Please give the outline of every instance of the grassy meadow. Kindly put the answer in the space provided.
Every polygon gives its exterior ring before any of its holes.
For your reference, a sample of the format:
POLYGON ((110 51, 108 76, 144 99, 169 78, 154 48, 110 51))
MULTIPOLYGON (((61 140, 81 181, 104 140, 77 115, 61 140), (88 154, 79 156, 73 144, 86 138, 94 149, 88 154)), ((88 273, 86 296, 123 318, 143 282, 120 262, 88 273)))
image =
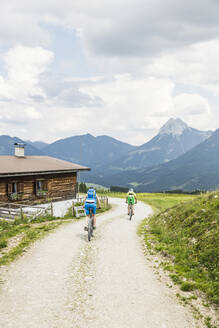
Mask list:
MULTIPOLYGON (((155 213, 165 210, 180 203, 194 199, 198 196, 194 195, 178 194, 158 193, 138 193, 137 195, 137 199, 151 205, 155 213)), ((108 192, 103 194, 109 196, 107 197, 126 198, 126 193, 116 192, 108 192)))

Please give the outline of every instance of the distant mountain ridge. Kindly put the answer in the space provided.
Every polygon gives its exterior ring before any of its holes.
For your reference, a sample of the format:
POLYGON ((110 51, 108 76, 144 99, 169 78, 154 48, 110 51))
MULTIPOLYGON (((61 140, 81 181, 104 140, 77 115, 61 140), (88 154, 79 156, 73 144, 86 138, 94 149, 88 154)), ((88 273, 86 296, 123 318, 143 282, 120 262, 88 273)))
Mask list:
POLYGON ((30 144, 27 143, 21 139, 17 137, 11 137, 7 135, 1 135, 0 138, 0 155, 14 155, 14 143, 24 143, 26 144, 25 149, 25 154, 28 155, 45 155, 43 152, 30 144))
POLYGON ((200 131, 193 128, 189 127, 186 123, 179 119, 175 119, 171 118, 167 123, 162 126, 158 134, 148 142, 125 154, 122 158, 122 155, 117 161, 109 163, 107 166, 99 167, 99 170, 93 170, 93 173, 99 174, 97 173, 107 172, 107 174, 113 174, 125 170, 140 169, 146 167, 155 166, 162 163, 167 162, 180 156, 206 139, 212 135, 212 131, 200 131))
POLYGON ((121 173, 106 177, 103 179, 95 177, 98 183, 108 185, 134 186, 137 191, 142 192, 158 192, 170 190, 177 190, 190 191, 198 189, 199 190, 214 190, 219 188, 219 129, 217 129, 210 137, 192 149, 181 156, 167 163, 164 163, 157 166, 135 170, 121 172, 121 173))
POLYGON ((81 164, 91 167, 93 169, 97 169, 101 165, 103 165, 115 160, 137 147, 128 144, 108 136, 99 136, 95 137, 89 134, 85 134, 87 135, 75 136, 59 140, 43 148, 43 152, 50 156, 56 157, 62 159, 81 164))
POLYGON ((25 143, 27 143, 31 145, 35 148, 40 149, 38 150, 43 150, 45 147, 49 145, 48 143, 40 141, 34 141, 26 140, 25 143))

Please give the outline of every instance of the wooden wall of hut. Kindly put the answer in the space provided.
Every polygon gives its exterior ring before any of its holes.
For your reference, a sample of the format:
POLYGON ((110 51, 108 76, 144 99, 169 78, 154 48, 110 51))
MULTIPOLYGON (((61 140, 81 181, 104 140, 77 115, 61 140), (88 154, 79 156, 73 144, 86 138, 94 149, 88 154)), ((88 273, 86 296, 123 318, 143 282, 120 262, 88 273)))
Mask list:
POLYGON ((75 173, 47 174, 34 175, 19 177, 10 177, 0 178, 0 201, 6 202, 9 201, 25 201, 39 199, 59 197, 57 198, 63 199, 76 196, 76 191, 77 173, 75 173))

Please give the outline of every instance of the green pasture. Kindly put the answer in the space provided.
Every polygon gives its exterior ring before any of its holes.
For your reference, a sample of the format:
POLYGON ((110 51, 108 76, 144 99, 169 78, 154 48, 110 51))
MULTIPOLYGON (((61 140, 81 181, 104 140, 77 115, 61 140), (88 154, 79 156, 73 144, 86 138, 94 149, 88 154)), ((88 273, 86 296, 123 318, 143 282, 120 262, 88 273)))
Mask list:
MULTIPOLYGON (((198 195, 177 194, 161 193, 137 193, 136 195, 138 200, 146 203, 150 205, 153 209, 156 214, 160 211, 166 210, 166 209, 174 206, 180 203, 188 201, 195 199, 198 195)), ((126 193, 116 192, 108 192, 103 194, 109 196, 107 197, 126 198, 126 193)))

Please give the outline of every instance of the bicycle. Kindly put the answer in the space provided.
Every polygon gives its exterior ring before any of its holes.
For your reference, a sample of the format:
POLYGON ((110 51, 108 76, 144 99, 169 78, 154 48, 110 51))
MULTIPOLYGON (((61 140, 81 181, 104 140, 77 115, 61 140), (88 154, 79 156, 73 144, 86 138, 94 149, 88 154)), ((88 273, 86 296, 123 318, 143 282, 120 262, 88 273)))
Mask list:
POLYGON ((88 228, 88 241, 90 241, 92 236, 93 236, 93 232, 94 220, 94 216, 92 208, 89 208, 89 213, 88 228))

